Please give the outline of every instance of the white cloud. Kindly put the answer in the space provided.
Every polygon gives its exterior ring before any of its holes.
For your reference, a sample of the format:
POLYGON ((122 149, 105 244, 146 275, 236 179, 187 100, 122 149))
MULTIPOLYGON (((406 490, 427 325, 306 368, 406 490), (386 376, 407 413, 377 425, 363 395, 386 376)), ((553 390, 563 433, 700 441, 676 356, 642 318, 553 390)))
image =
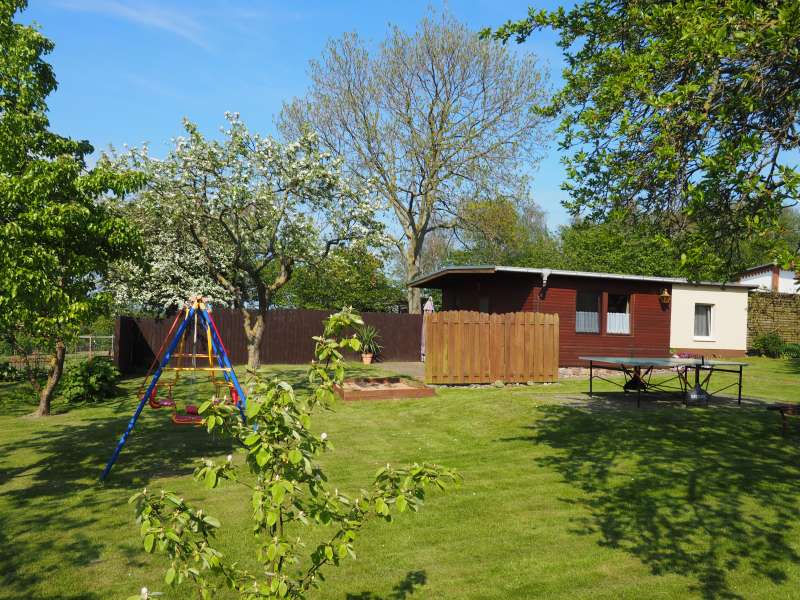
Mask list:
POLYGON ((161 4, 141 1, 135 2, 115 0, 58 0, 53 4, 65 10, 94 13, 107 15, 143 26, 162 30, 178 36, 202 48, 208 49, 209 45, 204 27, 192 16, 184 12, 169 9, 161 4))

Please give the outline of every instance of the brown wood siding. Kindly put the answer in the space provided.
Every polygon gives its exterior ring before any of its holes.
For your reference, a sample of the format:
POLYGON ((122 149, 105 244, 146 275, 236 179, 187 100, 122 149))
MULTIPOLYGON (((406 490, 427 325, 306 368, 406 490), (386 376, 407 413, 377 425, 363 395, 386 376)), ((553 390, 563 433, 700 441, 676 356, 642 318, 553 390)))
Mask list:
POLYGON ((481 295, 489 298, 489 312, 500 313, 521 311, 530 312, 557 313, 560 319, 560 345, 559 360, 560 366, 582 365, 577 356, 591 354, 615 355, 664 356, 669 355, 670 323, 670 309, 661 305, 658 294, 666 287, 671 292, 671 285, 639 281, 550 275, 545 293, 541 294, 541 277, 530 274, 499 273, 492 275, 453 276, 443 284, 443 310, 478 310, 481 295), (601 293, 601 333, 576 333, 575 327, 576 297, 579 290, 601 293), (609 294, 630 294, 631 335, 605 334, 607 304, 609 294))

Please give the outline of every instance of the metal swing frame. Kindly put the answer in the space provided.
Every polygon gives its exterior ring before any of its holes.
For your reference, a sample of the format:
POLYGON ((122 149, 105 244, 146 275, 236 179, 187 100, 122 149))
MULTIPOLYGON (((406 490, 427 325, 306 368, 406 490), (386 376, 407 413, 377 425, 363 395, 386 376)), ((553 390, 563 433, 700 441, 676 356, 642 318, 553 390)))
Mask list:
POLYGON ((158 366, 151 376, 145 391, 141 396, 135 411, 102 473, 100 479, 105 480, 112 469, 135 426, 138 419, 145 405, 155 398, 154 394, 163 373, 169 370, 176 370, 176 378, 170 386, 170 390, 183 370, 198 370, 209 371, 215 387, 219 383, 214 380, 216 371, 222 372, 225 382, 231 391, 231 401, 238 407, 241 420, 245 422, 246 396, 238 380, 208 305, 201 296, 191 299, 183 311, 184 317, 176 329, 181 313, 178 314, 154 361, 158 366), (210 367, 168 367, 173 358, 183 359, 186 355, 181 351, 175 352, 193 318, 205 328, 209 344, 208 353, 210 367), (213 359, 216 359, 217 367, 213 367, 213 359), (237 397, 233 397, 234 390, 237 397))

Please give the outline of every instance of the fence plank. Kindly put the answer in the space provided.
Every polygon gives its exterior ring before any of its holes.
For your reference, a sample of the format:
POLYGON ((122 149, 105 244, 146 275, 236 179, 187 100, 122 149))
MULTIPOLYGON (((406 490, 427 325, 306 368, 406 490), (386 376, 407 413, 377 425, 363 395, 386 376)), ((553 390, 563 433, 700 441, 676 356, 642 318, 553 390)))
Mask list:
POLYGON ((558 315, 525 312, 517 313, 491 314, 468 311, 446 311, 425 316, 426 353, 425 382, 435 384, 490 383, 497 380, 509 382, 525 382, 529 381, 546 382, 556 381, 558 377, 558 315))
MULTIPOLYGON (((281 363, 295 364, 308 362, 313 358, 314 346, 313 336, 322 334, 323 328, 322 321, 334 311, 289 309, 274 309, 269 311, 259 352, 262 363, 268 364, 281 363)), ((118 317, 115 329, 116 341, 115 362, 122 373, 127 373, 148 368, 167 333, 175 314, 164 319, 146 318, 118 317)), ((377 327, 380 337, 379 342, 383 347, 380 358, 389 361, 420 361, 422 325, 422 315, 362 312, 364 323, 377 327)), ((243 364, 247 362, 247 346, 244 334, 244 318, 241 310, 213 309, 213 314, 232 363, 243 364)), ((355 353, 347 352, 347 358, 353 360, 359 359, 355 353)))

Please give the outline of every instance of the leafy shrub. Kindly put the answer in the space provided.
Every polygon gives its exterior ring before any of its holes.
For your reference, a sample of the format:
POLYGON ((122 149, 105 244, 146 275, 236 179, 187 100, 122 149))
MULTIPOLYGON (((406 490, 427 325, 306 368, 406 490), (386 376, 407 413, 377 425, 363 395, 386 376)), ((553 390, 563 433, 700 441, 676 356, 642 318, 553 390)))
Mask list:
POLYGON ((111 397, 115 394, 120 375, 117 369, 108 358, 96 357, 94 358, 68 367, 65 372, 60 385, 60 394, 66 401, 71 403, 83 401, 88 402, 99 402, 111 397))
POLYGON ((17 381, 21 379, 22 375, 13 365, 6 361, 0 363, 0 381, 8 382, 17 381))
POLYGON ((796 359, 800 359, 800 344, 794 343, 788 343, 784 345, 783 351, 783 355, 788 358, 796 359))
POLYGON ((781 356, 784 350, 785 343, 781 336, 776 332, 769 332, 756 337, 752 345, 752 349, 760 355, 766 356, 772 358, 777 358, 781 356))

